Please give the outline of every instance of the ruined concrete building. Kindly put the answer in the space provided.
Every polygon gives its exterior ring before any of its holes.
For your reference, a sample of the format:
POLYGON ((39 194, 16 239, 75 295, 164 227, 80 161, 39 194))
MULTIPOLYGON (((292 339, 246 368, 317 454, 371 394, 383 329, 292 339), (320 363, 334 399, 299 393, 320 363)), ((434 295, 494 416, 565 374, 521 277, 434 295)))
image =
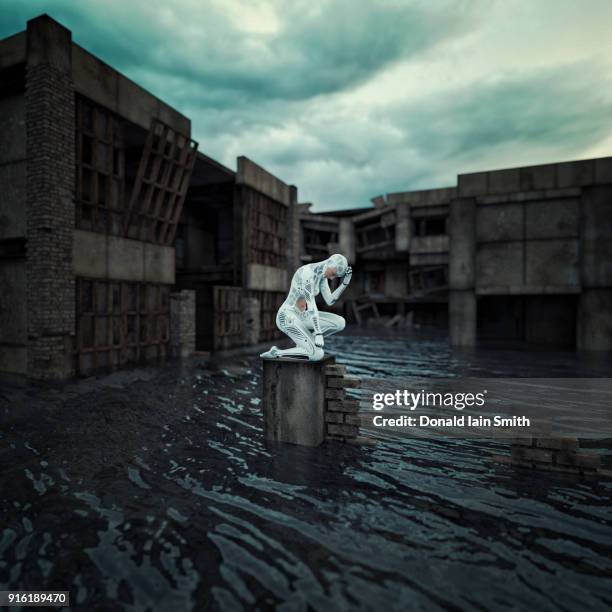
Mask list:
POLYGON ((457 187, 391 194, 374 198, 374 208, 314 214, 302 207, 300 215, 303 259, 321 258, 339 248, 348 255, 356 270, 355 282, 349 297, 353 316, 359 322, 362 316, 379 317, 382 309, 390 317, 413 311, 415 322, 445 325, 447 311, 450 339, 454 345, 471 346, 484 340, 572 347, 581 350, 612 350, 612 157, 459 175, 457 187))
POLYGON ((298 253, 294 246, 297 229, 296 191, 245 158, 239 158, 236 173, 199 152, 191 136, 191 121, 73 42, 71 32, 45 15, 29 21, 25 30, 0 42, 0 372, 11 376, 45 379, 63 378, 176 354, 267 341, 276 334, 271 318, 298 253))
POLYGON ((286 184, 245 157, 238 157, 236 173, 202 155, 198 155, 176 239, 177 287, 196 291, 196 348, 203 351, 222 350, 267 342, 280 336, 275 321, 277 310, 285 298, 289 280, 288 275, 293 273, 299 259, 298 242, 297 189, 286 184))
POLYGON ((315 214, 297 203, 297 190, 243 156, 233 171, 205 155, 191 137, 191 121, 73 42, 71 32, 45 15, 29 21, 25 30, 0 42, 0 375, 53 380, 191 352, 226 350, 270 341, 278 335, 274 317, 298 263, 314 261, 340 250, 355 267, 354 280, 341 305, 355 322, 372 319, 449 326, 451 343, 468 347, 486 339, 568 346, 580 349, 612 350, 612 157, 461 175, 455 187, 389 194, 374 198, 374 207, 315 214))
POLYGON ((456 201, 451 204, 449 220, 450 250, 450 336, 454 344, 472 346, 479 339, 499 339, 520 340, 536 344, 571 346, 580 350, 612 350, 612 157, 459 175, 456 201))
POLYGON ((322 258, 339 249, 355 266, 353 281, 346 295, 345 314, 357 323, 378 318, 392 322, 409 313, 415 324, 446 326, 448 322, 448 279, 449 245, 447 225, 450 203, 457 196, 455 187, 428 190, 393 193, 373 198, 374 207, 370 209, 356 209, 319 214, 310 213, 308 206, 300 206, 302 257, 305 262, 322 258))

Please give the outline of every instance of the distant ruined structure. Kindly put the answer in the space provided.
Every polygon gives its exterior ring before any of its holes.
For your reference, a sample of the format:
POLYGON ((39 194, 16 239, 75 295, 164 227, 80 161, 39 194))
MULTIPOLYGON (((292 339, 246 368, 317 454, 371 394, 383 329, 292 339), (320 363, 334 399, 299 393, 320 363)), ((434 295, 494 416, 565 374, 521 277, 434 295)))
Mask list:
POLYGON ((387 314, 387 326, 402 322, 408 312, 415 323, 448 326, 452 345, 470 347, 481 341, 504 341, 520 344, 570 347, 580 350, 612 351, 612 157, 459 175, 457 187, 390 194, 374 198, 374 209, 313 214, 303 205, 300 212, 303 261, 337 251, 345 252, 356 270, 349 298, 356 322, 366 315, 371 321, 387 314))

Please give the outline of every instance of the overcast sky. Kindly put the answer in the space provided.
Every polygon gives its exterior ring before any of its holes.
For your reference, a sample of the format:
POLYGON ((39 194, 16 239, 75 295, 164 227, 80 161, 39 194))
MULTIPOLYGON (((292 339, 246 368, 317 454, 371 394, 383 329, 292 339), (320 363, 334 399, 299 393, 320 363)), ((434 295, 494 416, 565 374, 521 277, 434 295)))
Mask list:
POLYGON ((153 0, 0 0, 0 38, 24 29, 27 19, 45 11, 72 30, 74 40, 191 118, 193 133, 202 151, 234 169, 237 155, 246 155, 287 182, 298 185, 300 201, 312 201, 318 210, 367 206, 371 197, 390 192, 454 185, 458 173, 591 157, 612 155, 612 2, 608 0, 416 0, 174 0, 166 3, 153 0))

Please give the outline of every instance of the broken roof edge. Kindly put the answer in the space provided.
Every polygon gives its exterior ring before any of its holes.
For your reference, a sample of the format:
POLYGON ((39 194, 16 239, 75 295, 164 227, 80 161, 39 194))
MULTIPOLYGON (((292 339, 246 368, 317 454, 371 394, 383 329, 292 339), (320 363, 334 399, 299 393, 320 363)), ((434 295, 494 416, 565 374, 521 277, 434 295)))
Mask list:
POLYGON ((45 12, 27 20, 25 29, 0 40, 0 70, 21 63, 27 63, 32 55, 32 47, 36 46, 36 53, 50 53, 54 58, 53 51, 69 43, 70 47, 69 57, 65 65, 70 69, 75 92, 144 128, 149 129, 152 118, 158 119, 186 136, 191 137, 191 122, 189 118, 106 62, 74 41, 71 30, 45 12), (34 37, 38 44, 33 46, 30 37, 34 37))
POLYGON ((237 158, 236 185, 242 184, 252 188, 269 197, 288 206, 291 204, 291 189, 294 185, 289 185, 246 156, 240 156, 237 158))
POLYGON ((196 155, 197 159, 196 161, 200 161, 211 165, 222 172, 226 174, 231 178, 235 178, 237 173, 217 160, 199 150, 198 150, 196 155))

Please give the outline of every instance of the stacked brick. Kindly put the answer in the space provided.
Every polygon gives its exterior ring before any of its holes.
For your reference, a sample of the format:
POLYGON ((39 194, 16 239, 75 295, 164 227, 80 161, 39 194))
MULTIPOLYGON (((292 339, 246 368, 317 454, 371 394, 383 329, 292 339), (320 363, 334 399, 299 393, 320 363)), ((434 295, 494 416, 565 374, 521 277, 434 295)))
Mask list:
POLYGON ((184 358, 193 355, 196 345, 195 312, 196 307, 195 290, 180 290, 182 291, 170 294, 170 340, 169 344, 170 352, 170 356, 178 358, 184 358))
POLYGON ((594 473, 599 471, 601 464, 601 459, 599 455, 580 452, 580 445, 578 439, 574 438, 517 438, 512 441, 511 450, 511 464, 538 469, 575 473, 594 473))
POLYGON ((28 371, 29 377, 40 379, 65 378, 74 372, 71 357, 75 323, 75 284, 72 263, 73 235, 75 220, 74 192, 75 182, 75 115, 74 90, 71 72, 71 40, 69 32, 44 16, 28 23, 28 52, 25 101, 26 105, 27 189, 26 193, 27 231, 28 371), (53 44, 53 54, 48 50, 53 44))
POLYGON ((346 389, 357 388, 361 386, 361 381, 358 377, 347 376, 345 366, 337 364, 325 366, 325 406, 326 440, 330 440, 358 444, 370 444, 371 440, 359 436, 360 419, 358 414, 359 408, 359 400, 352 397, 347 397, 346 389))

